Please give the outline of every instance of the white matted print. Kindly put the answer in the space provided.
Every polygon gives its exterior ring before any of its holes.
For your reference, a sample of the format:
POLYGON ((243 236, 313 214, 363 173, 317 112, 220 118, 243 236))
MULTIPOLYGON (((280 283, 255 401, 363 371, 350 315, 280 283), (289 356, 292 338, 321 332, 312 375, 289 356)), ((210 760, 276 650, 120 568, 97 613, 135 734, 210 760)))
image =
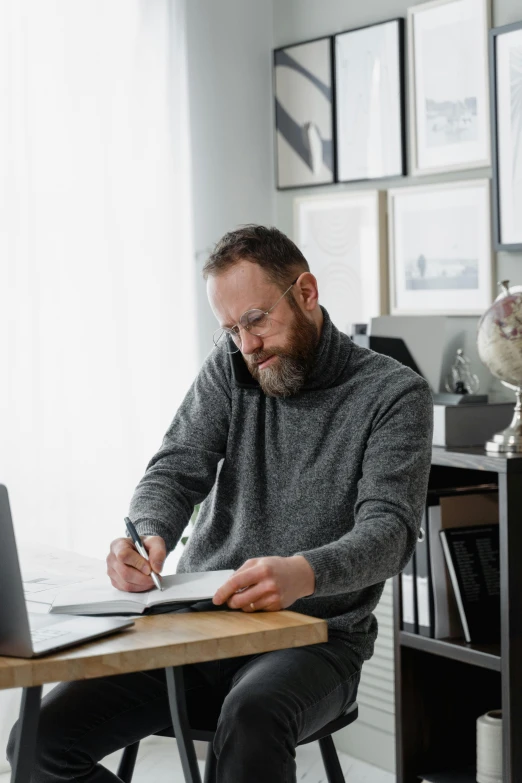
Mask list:
POLYGON ((493 59, 492 77, 493 81, 492 88, 494 97, 492 121, 495 127, 494 172, 496 233, 495 240, 497 249, 508 250, 522 250, 522 23, 493 30, 493 43, 491 55, 493 59))
POLYGON ((296 243, 302 251, 318 281, 320 303, 325 307, 337 328, 350 335, 354 323, 368 323, 371 318, 387 312, 386 236, 385 223, 386 193, 373 190, 340 194, 299 198, 294 201, 294 234, 296 243))
POLYGON ((395 20, 337 34, 334 39, 335 63, 335 91, 337 158, 337 181, 348 181, 405 175, 405 160, 403 72, 403 19, 395 20))
POLYGON ((488 31, 490 24, 490 0, 434 0, 408 9, 410 111, 412 148, 412 174, 422 174, 490 165, 489 100, 488 77, 488 31))
POLYGON ((448 184, 389 190, 388 197, 390 280, 390 301, 392 314, 427 314, 472 315, 481 314, 491 304, 493 297, 493 281, 490 221, 490 189, 488 180, 472 180, 448 184))
POLYGON ((274 50, 274 77, 277 173, 277 187, 281 189, 330 183, 334 182, 333 103, 333 52, 331 36, 274 50))

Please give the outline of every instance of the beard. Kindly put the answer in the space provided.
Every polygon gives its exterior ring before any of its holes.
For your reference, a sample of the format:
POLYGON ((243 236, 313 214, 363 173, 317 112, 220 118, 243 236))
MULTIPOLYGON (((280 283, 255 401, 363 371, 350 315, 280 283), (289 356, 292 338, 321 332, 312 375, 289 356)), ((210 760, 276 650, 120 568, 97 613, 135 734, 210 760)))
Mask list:
POLYGON ((296 394, 303 388, 315 359, 315 353, 319 338, 319 331, 314 322, 308 320, 295 301, 289 298, 289 302, 294 314, 294 322, 292 328, 288 347, 284 349, 276 347, 269 351, 260 351, 244 358, 251 374, 259 383, 263 391, 267 396, 276 397, 288 397, 296 394), (257 365, 272 356, 278 356, 277 361, 261 371, 257 365))

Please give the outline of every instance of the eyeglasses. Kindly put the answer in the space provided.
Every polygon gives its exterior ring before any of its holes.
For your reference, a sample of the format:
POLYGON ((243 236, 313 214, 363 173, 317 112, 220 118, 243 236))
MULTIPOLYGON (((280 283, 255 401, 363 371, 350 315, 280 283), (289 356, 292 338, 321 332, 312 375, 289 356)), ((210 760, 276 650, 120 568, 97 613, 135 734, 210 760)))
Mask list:
POLYGON ((291 289, 298 279, 297 277, 271 308, 266 311, 259 309, 251 309, 245 312, 234 326, 230 327, 221 327, 214 332, 213 337, 214 346, 218 346, 223 338, 230 337, 232 341, 227 341, 227 345, 226 349, 228 353, 235 353, 241 349, 241 328, 256 336, 263 336, 269 333, 272 323, 269 315, 277 305, 291 289))

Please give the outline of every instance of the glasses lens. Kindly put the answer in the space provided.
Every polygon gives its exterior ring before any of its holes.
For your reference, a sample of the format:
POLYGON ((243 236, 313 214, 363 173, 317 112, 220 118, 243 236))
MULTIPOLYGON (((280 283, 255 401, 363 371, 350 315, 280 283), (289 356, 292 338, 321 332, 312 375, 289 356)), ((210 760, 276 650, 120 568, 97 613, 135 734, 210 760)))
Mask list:
POLYGON ((243 314, 240 320, 241 325, 252 334, 260 336, 268 332, 270 325, 270 320, 264 311, 257 309, 252 309, 243 314))
POLYGON ((241 344, 241 339, 239 334, 236 335, 221 328, 214 332, 213 337, 214 346, 224 345, 227 353, 234 353, 240 350, 241 344))

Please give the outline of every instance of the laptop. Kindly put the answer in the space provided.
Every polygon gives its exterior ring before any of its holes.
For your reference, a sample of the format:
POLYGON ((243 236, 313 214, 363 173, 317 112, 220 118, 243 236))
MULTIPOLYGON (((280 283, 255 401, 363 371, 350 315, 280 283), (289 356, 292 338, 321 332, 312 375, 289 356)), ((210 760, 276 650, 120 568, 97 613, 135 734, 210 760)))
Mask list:
POLYGON ((82 617, 67 615, 32 614, 27 611, 7 489, 0 483, 0 655, 29 658, 43 655, 96 638, 111 634, 133 625, 133 621, 127 618, 107 617, 82 617))

